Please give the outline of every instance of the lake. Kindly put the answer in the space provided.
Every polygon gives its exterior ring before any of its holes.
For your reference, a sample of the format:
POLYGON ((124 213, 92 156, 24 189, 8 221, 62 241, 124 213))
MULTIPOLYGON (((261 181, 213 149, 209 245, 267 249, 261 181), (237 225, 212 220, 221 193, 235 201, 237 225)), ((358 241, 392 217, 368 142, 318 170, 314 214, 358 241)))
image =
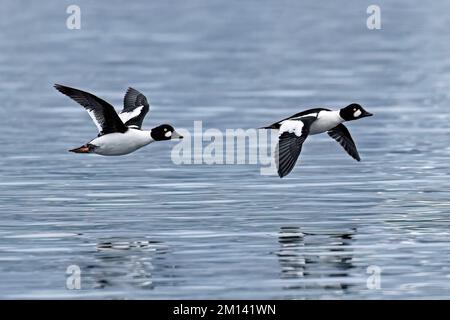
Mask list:
POLYGON ((0 215, 0 299, 92 299, 450 299, 450 126, 450 60, 450 2, 378 1, 381 12, 381 30, 371 30, 366 27, 368 1, 348 1, 345 6, 333 1, 142 1, 130 3, 77 0, 81 13, 81 30, 71 30, 66 27, 68 1, 29 2, 4 0, 0 14, 0 215), (145 93, 152 106, 143 127, 149 129, 165 122, 192 132, 195 121, 202 121, 203 129, 257 128, 311 107, 341 108, 355 101, 376 116, 347 124, 362 157, 360 164, 352 159, 326 134, 309 137, 304 145, 300 162, 287 178, 261 175, 258 164, 238 165, 174 164, 170 153, 178 141, 157 142, 125 157, 69 154, 68 149, 80 146, 96 136, 97 130, 84 109, 52 88, 55 82, 90 91, 121 109, 123 96, 129 85, 145 93), (74 268, 80 272, 80 290, 67 285, 74 268))

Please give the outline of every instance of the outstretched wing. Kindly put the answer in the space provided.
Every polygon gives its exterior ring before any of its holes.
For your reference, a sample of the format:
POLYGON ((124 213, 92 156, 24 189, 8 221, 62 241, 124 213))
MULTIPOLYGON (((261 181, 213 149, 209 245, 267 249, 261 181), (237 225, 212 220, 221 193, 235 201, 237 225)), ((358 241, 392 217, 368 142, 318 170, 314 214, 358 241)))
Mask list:
POLYGON ((145 116, 149 110, 149 104, 145 96, 141 93, 133 88, 129 87, 124 97, 124 107, 119 116, 123 123, 128 127, 133 127, 139 129, 141 128, 145 116))
POLYGON ((328 131, 329 136, 336 140, 347 152, 348 154, 356 160, 359 161, 361 160, 356 147, 355 143, 352 138, 348 130, 343 124, 339 124, 339 125, 328 131))
POLYGON ((110 104, 94 95, 84 91, 69 87, 57 84, 53 85, 57 90, 66 95, 84 107, 87 111, 98 128, 99 136, 110 133, 118 132, 125 133, 128 129, 121 120, 114 109, 110 104))
POLYGON ((275 153, 275 160, 278 171, 278 175, 282 178, 291 172, 300 154, 303 143, 308 136, 311 123, 317 119, 314 117, 307 117, 300 120, 287 120, 282 123, 280 127, 280 132, 278 145, 276 146, 275 153))

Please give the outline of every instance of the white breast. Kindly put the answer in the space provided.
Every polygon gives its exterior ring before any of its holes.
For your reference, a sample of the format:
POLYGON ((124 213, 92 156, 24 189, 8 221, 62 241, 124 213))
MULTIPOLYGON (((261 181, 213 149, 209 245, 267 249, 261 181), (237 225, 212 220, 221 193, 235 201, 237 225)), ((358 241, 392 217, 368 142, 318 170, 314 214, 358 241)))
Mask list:
POLYGON ((125 133, 113 133, 101 136, 91 141, 90 144, 96 146, 93 152, 102 155, 122 155, 130 153, 154 141, 151 136, 149 131, 143 131, 129 128, 125 133))
POLYGON ((338 111, 320 111, 318 115, 317 120, 312 123, 310 129, 310 133, 311 135, 325 132, 335 127, 344 121, 340 116, 338 111))

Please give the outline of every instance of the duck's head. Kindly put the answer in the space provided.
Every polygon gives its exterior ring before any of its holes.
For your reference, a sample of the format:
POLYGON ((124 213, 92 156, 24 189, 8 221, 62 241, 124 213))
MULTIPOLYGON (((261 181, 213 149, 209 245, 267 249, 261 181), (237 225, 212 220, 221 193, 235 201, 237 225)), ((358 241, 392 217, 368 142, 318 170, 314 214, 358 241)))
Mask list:
POLYGON ((354 103, 353 103, 341 109, 339 113, 340 117, 346 121, 349 121, 358 119, 371 116, 374 115, 371 113, 366 111, 361 105, 354 103))
POLYGON ((159 126, 152 129, 151 132, 151 137, 156 141, 168 140, 175 139, 183 139, 183 136, 176 132, 174 128, 171 125, 165 124, 159 126))

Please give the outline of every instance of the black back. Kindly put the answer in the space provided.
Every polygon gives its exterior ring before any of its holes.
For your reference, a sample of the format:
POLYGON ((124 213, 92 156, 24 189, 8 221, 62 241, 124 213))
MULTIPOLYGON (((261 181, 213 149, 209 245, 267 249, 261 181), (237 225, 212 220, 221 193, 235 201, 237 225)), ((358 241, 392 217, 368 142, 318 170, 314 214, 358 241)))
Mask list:
POLYGON ((312 108, 314 109, 309 109, 295 114, 289 117, 283 119, 266 127, 262 127, 262 128, 267 129, 279 129, 281 125, 281 122, 294 118, 296 118, 308 115, 309 114, 313 114, 314 116, 321 111, 330 111, 330 109, 322 108, 312 108))

